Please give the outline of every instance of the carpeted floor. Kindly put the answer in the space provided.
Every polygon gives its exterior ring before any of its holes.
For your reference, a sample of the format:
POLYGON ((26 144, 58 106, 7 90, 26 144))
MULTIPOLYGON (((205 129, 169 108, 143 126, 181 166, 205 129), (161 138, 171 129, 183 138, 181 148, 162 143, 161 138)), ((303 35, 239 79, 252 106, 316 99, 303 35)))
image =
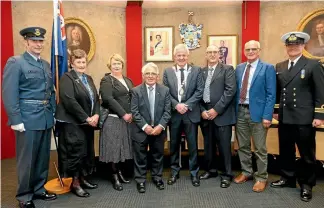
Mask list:
MULTIPOLYGON (((275 189, 268 187, 264 193, 254 193, 252 190, 253 183, 252 181, 239 185, 233 183, 228 189, 224 189, 220 188, 220 178, 218 177, 205 181, 201 181, 201 186, 196 188, 192 186, 187 170, 181 171, 181 175, 179 181, 173 186, 166 185, 165 190, 160 191, 152 184, 150 180, 147 181, 147 190, 145 194, 139 194, 136 189, 136 185, 134 181, 130 184, 124 185, 124 190, 120 192, 114 190, 108 178, 108 173, 105 175, 105 167, 101 164, 98 169, 100 173, 96 174, 92 181, 99 183, 99 189, 89 191, 91 195, 89 198, 79 198, 70 193, 64 195, 60 195, 56 201, 47 202, 36 200, 34 202, 37 208, 104 208, 108 207, 117 208, 160 208, 158 207, 193 208, 199 207, 206 208, 246 208, 250 207, 271 208, 295 208, 299 207, 306 208, 316 207, 317 208, 324 207, 324 178, 320 176, 317 182, 317 186, 313 188, 313 200, 308 203, 302 202, 299 198, 299 189, 284 188, 282 189, 275 189)), ((15 199, 16 189, 16 178, 15 159, 6 159, 1 161, 1 208, 8 208, 18 207, 15 199)), ((55 170, 52 162, 56 160, 56 151, 51 152, 51 161, 49 179, 56 178, 55 170)), ((169 170, 165 168, 164 177, 165 184, 169 174, 169 170)), ((278 176, 270 174, 269 179, 271 181, 279 178, 278 176)))

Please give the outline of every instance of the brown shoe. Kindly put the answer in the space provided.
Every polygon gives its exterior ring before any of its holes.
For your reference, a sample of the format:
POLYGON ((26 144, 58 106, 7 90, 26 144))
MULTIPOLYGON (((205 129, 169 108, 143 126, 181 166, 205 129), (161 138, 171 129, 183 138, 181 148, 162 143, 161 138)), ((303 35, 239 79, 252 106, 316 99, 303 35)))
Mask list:
POLYGON ((252 179, 251 175, 250 177, 246 176, 245 175, 241 173, 241 174, 234 179, 234 182, 238 184, 240 184, 244 183, 249 180, 253 180, 252 179))
POLYGON ((265 189, 267 185, 267 181, 258 181, 254 184, 253 189, 253 191, 256 192, 263 192, 265 189))

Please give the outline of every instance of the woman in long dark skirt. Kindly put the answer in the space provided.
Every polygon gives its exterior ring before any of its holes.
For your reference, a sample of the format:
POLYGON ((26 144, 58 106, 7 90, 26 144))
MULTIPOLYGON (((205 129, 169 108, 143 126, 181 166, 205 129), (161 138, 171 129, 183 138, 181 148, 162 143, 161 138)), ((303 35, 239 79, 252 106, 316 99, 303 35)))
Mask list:
POLYGON ((91 195, 84 189, 93 189, 97 188, 97 184, 92 184, 85 178, 95 171, 94 135, 94 130, 98 123, 100 103, 97 91, 91 76, 85 74, 87 67, 87 56, 84 50, 77 49, 73 51, 70 57, 70 62, 72 67, 71 71, 64 74, 60 79, 59 96, 59 102, 56 113, 56 117, 59 129, 58 141, 59 145, 59 166, 60 174, 64 177, 73 177, 73 181, 71 185, 71 191, 79 197, 87 197, 91 195))

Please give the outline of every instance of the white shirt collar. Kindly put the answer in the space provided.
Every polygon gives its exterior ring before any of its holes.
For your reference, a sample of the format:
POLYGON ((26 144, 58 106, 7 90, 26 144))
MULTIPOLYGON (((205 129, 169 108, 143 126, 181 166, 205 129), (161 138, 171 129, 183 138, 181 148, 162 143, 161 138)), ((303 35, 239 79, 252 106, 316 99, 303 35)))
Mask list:
MULTIPOLYGON (((150 85, 145 84, 147 89, 149 90, 150 85)), ((153 87, 153 91, 156 87, 156 84, 155 84, 151 87, 153 87)))
POLYGON ((208 65, 208 69, 213 68, 213 70, 215 70, 218 64, 217 62, 216 64, 211 67, 208 65))
MULTIPOLYGON (((301 58, 302 54, 300 56, 296 58, 293 62, 294 62, 294 65, 297 63, 300 58, 301 58)), ((289 66, 287 67, 290 67, 292 60, 289 59, 289 66)))
POLYGON ((40 56, 37 57, 32 54, 31 53, 27 51, 27 54, 28 52, 30 56, 31 55, 35 60, 36 61, 41 58, 40 57, 40 56))
POLYGON ((251 64, 252 69, 253 68, 256 68, 259 61, 259 59, 255 60, 255 61, 251 63, 247 62, 247 66, 249 64, 251 64))
POLYGON ((179 67, 181 66, 176 65, 176 69, 177 71, 181 69, 182 68, 186 70, 187 70, 188 66, 188 64, 187 64, 183 67, 179 67))

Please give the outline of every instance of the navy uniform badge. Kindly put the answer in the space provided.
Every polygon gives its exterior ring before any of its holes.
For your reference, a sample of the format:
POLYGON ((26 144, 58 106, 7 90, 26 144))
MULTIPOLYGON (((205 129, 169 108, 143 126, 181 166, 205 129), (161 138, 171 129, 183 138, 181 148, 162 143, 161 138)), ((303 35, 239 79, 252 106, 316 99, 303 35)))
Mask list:
POLYGON ((301 79, 304 79, 305 77, 305 69, 302 69, 301 72, 301 79))

